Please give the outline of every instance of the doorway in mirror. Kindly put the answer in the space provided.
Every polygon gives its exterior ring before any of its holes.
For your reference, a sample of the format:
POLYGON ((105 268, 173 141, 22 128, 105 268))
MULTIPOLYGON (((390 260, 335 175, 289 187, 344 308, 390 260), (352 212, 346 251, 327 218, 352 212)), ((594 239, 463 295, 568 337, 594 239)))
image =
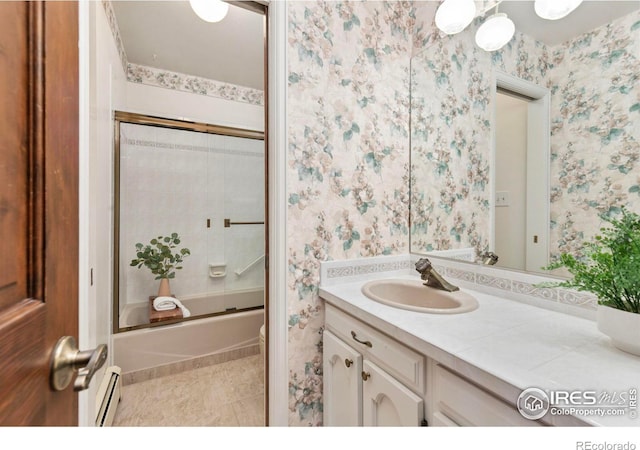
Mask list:
POLYGON ((493 165, 496 175, 493 180, 492 239, 494 251, 499 257, 495 266, 540 273, 548 263, 549 217, 549 127, 550 115, 548 90, 512 76, 498 73, 496 78, 494 134, 493 141, 493 165))

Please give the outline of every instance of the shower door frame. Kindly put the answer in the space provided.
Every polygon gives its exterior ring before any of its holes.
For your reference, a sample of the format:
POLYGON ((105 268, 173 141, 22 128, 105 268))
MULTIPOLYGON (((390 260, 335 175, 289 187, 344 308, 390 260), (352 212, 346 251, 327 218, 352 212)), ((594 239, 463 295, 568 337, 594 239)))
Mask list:
MULTIPOLYGON (((259 309, 267 309, 269 295, 267 281, 269 276, 268 269, 268 264, 265 263, 265 274, 264 301, 263 305, 235 311, 224 311, 189 317, 169 320, 126 327, 120 327, 119 319, 120 313, 120 279, 119 275, 120 263, 120 144, 120 124, 125 123, 159 127, 177 130, 190 131, 218 135, 259 140, 263 140, 265 148, 265 167, 268 163, 266 156, 267 143, 265 133, 261 131, 215 125, 206 123, 179 120, 122 111, 114 111, 114 177, 113 270, 113 293, 112 330, 113 334, 134 330, 168 325, 180 322, 230 314, 241 311, 247 311, 259 309)), ((267 205, 265 201, 264 212, 265 240, 264 244, 265 254, 265 261, 268 261, 268 222, 267 205)), ((266 192, 268 186, 267 175, 265 170, 264 188, 266 192)))

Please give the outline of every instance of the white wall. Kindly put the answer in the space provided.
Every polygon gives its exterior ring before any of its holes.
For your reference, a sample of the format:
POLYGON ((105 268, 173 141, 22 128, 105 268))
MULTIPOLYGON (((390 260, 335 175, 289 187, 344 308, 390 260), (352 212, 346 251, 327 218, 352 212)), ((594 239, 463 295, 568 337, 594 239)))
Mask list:
MULTIPOLYGON (((88 122, 81 122, 81 134, 87 137, 81 141, 80 151, 85 162, 81 167, 81 199, 86 199, 87 205, 81 205, 80 227, 84 231, 81 235, 81 271, 88 275, 81 278, 80 301, 80 346, 82 350, 94 348, 100 344, 110 344, 111 335, 112 285, 113 185, 113 130, 112 111, 123 106, 125 76, 102 5, 97 2, 87 2, 87 6, 80 9, 80 28, 88 31, 81 40, 80 51, 89 57, 81 63, 89 65, 81 67, 81 73, 88 71, 88 80, 81 95, 89 114, 88 122)), ((96 375, 87 392, 80 396, 80 425, 93 425, 96 403, 96 394, 106 368, 114 359, 110 353, 108 362, 96 375)))
POLYGON ((177 91, 171 89, 130 82, 126 82, 126 111, 175 119, 202 122, 212 124, 260 131, 264 131, 264 107, 207 96, 177 91))
POLYGON ((496 237, 495 252, 499 258, 497 266, 524 270, 526 255, 525 241, 526 221, 526 183, 527 171, 526 166, 527 144, 527 111, 528 105, 525 100, 498 93, 496 108, 496 175, 495 188, 496 192, 508 192, 509 200, 509 206, 495 206, 496 237))

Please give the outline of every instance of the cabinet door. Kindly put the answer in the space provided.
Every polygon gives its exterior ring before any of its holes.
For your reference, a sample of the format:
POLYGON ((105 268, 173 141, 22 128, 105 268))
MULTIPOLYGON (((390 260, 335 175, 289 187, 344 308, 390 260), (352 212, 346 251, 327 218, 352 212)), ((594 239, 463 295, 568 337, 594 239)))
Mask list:
POLYGON ((362 381, 361 377, 362 367, 362 356, 356 351, 326 329, 323 333, 323 375, 324 393, 323 418, 324 426, 362 426, 362 421, 362 381))
POLYGON ((516 407, 508 404, 439 365, 436 365, 433 374, 433 397, 435 410, 434 415, 434 425, 483 426, 542 426, 539 422, 526 419, 517 411, 516 407))
POLYGON ((366 359, 363 363, 362 379, 363 395, 363 426, 420 426, 424 416, 423 400, 377 366, 366 359))
POLYGON ((459 427, 459 425, 455 422, 442 413, 437 411, 433 413, 433 418, 429 425, 439 427, 459 427))

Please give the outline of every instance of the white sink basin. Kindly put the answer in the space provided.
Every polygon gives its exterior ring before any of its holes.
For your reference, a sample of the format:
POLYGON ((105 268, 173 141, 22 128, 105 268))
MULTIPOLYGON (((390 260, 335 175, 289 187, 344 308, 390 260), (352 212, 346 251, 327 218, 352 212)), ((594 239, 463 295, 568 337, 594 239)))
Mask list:
POLYGON ((419 312, 441 314, 454 314, 472 311, 478 308, 478 301, 469 294, 461 291, 449 292, 426 286, 419 280, 382 279, 368 282, 362 286, 362 293, 372 300, 395 307, 419 312))

